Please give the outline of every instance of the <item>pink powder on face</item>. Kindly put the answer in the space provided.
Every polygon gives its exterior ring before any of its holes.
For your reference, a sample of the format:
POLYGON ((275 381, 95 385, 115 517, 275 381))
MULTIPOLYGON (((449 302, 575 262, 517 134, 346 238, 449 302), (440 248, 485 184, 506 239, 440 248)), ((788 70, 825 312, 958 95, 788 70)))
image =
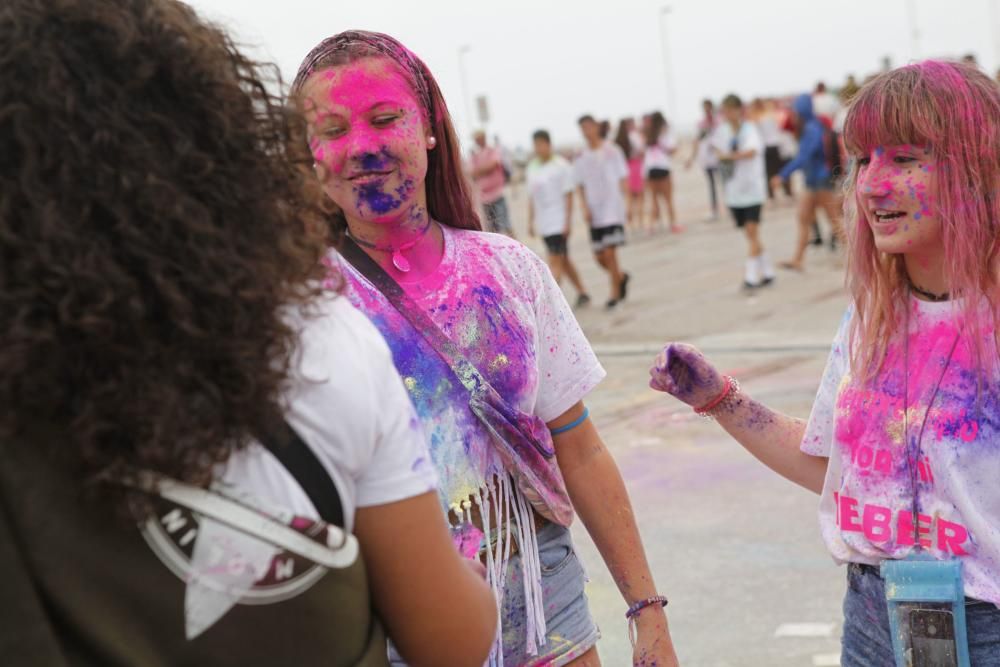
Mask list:
POLYGON ((877 146, 865 157, 869 163, 859 165, 857 175, 857 201, 865 222, 871 229, 881 250, 892 253, 908 252, 940 242, 940 224, 935 220, 933 203, 930 191, 930 171, 921 167, 932 165, 930 148, 907 144, 897 146, 877 146), (904 217, 879 221, 870 216, 871 210, 876 208, 902 212, 904 217))
POLYGON ((310 132, 310 145, 315 161, 325 168, 327 194, 350 216, 375 222, 398 222, 410 212, 421 193, 427 167, 427 143, 424 112, 418 99, 405 77, 390 60, 382 58, 366 58, 355 62, 314 73, 303 86, 310 132))

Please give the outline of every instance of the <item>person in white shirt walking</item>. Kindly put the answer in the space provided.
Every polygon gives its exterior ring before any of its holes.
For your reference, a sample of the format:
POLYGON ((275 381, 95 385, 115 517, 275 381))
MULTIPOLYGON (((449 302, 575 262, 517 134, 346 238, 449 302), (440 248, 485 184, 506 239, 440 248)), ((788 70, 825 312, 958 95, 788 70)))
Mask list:
POLYGON ((767 196, 767 187, 763 140, 754 124, 745 119, 743 103, 738 96, 730 94, 723 100, 722 109, 725 122, 721 123, 714 133, 712 147, 720 162, 725 202, 731 211, 737 226, 745 232, 749 247, 743 284, 745 289, 752 290, 772 283, 775 275, 773 266, 765 252, 759 236, 762 206, 767 196))
POLYGON ((591 115, 585 115, 578 121, 587 145, 573 164, 576 183, 580 189, 584 215, 591 231, 592 248, 599 264, 610 275, 611 287, 607 308, 611 309, 626 298, 629 274, 621 271, 618 261, 616 248, 625 244, 624 224, 626 217, 625 194, 627 190, 628 168, 623 152, 618 146, 602 139, 600 125, 591 115))
POLYGON ((568 240, 571 228, 575 183, 573 169, 567 160, 553 152, 550 134, 545 130, 538 130, 533 135, 535 157, 527 166, 527 182, 529 194, 529 236, 540 235, 546 245, 548 262, 555 281, 559 284, 565 274, 578 292, 576 307, 588 305, 591 300, 568 253, 568 240))
POLYGON ((691 154, 684 167, 689 170, 696 160, 704 171, 708 182, 711 212, 705 221, 714 221, 718 219, 718 204, 716 183, 718 172, 718 160, 715 154, 711 149, 713 132, 718 124, 714 103, 709 99, 704 99, 702 105, 704 115, 698 126, 698 133, 691 154))

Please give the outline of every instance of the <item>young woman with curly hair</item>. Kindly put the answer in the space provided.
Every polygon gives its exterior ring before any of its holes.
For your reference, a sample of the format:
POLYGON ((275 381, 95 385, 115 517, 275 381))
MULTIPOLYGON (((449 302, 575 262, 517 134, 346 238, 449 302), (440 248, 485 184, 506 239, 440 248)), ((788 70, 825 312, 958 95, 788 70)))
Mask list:
MULTIPOLYGON (((882 573, 914 558, 962 572, 970 660, 973 667, 1000 666, 1000 490, 1000 112, 1000 86, 976 68, 962 63, 924 61, 884 73, 862 87, 850 104, 843 133, 853 164, 847 178, 848 287, 852 303, 843 318, 808 422, 774 412, 743 393, 690 345, 670 344, 652 369, 652 386, 712 415, 737 441, 775 472, 820 495, 819 518, 822 537, 835 561, 848 565, 841 664, 847 667, 891 667, 896 664, 886 595, 895 589, 882 573)), ((930 617, 913 615, 913 665, 959 664, 942 655, 952 629, 930 617)))
POLYGON ((320 290, 321 213, 298 120, 271 91, 281 91, 273 70, 242 57, 227 36, 173 0, 7 0, 0 12, 0 384, 0 565, 6 578, 0 616, 0 655, 19 664, 385 664, 385 645, 369 611, 373 604, 403 654, 418 665, 475 665, 484 660, 495 632, 495 603, 477 564, 466 566, 454 550, 436 501, 436 476, 407 393, 377 332, 344 298, 320 290), (351 531, 356 530, 367 561, 381 534, 421 541, 422 559, 369 559, 370 578, 388 586, 369 594, 351 531), (459 637, 436 619, 452 613, 466 620, 459 637), (306 456, 312 467, 290 464, 289 451, 306 456))

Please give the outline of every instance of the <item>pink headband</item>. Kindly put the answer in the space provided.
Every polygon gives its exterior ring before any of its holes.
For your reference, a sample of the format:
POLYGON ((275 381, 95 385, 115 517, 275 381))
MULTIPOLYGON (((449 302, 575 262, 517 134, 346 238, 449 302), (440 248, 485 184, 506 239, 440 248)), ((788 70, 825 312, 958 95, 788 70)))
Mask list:
POLYGON ((417 94, 423 105, 430 122, 434 121, 433 107, 431 103, 431 97, 425 74, 425 66, 413 53, 389 35, 375 32, 351 30, 340 33, 324 40, 310 51, 300 66, 292 85, 292 93, 297 92, 311 74, 315 71, 317 64, 334 54, 347 51, 356 46, 365 46, 403 66, 407 71, 417 94))

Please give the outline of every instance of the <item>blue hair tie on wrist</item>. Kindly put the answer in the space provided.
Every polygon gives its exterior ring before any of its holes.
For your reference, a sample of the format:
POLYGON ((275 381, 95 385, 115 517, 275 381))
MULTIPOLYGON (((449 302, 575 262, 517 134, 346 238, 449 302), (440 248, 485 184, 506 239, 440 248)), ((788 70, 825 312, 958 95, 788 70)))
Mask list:
POLYGON ((589 408, 585 407, 582 415, 578 418, 570 423, 554 429, 551 429, 550 432, 553 436, 567 432, 577 427, 589 418, 589 408))

